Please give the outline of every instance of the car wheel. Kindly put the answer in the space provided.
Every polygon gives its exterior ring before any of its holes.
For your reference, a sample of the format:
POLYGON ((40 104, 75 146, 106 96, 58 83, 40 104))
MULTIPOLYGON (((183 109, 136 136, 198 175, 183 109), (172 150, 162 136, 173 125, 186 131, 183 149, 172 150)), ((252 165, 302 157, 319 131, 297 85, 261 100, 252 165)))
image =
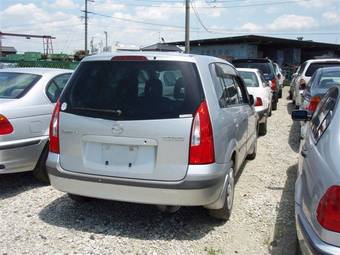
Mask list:
MULTIPOLYGON (((256 158, 257 150, 257 138, 254 144, 253 152, 250 154, 248 154, 247 159, 250 160, 254 160, 256 158)), ((257 134, 256 138, 258 136, 257 134)))
POLYGON ((92 198, 79 195, 78 195, 67 193, 68 197, 75 202, 80 203, 84 203, 88 202, 92 200, 92 198))
POLYGON ((226 193, 223 207, 220 209, 209 209, 208 211, 210 216, 216 219, 226 221, 230 218, 233 206, 234 197, 235 183, 235 179, 234 170, 233 166, 232 166, 229 171, 227 187, 226 188, 226 193))
POLYGON ((277 106, 278 102, 276 101, 272 103, 272 110, 277 110, 277 106))
POLYGON ((259 136, 265 136, 267 133, 267 118, 265 122, 266 123, 260 123, 259 126, 259 136))
POLYGON ((44 148, 36 165, 33 171, 33 174, 35 178, 41 182, 48 184, 50 184, 50 181, 47 172, 46 166, 46 162, 48 155, 49 150, 48 149, 48 143, 44 148))
POLYGON ((157 209, 163 213, 168 214, 172 214, 177 212, 180 208, 180 206, 173 206, 161 205, 157 205, 157 209))

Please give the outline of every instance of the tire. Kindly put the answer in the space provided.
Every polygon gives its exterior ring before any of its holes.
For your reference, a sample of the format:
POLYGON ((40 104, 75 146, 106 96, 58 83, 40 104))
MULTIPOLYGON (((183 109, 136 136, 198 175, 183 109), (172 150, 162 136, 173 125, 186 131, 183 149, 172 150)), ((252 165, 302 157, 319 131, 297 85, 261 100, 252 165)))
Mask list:
POLYGON ((250 154, 248 154, 247 159, 248 160, 254 160, 256 158, 257 150, 257 139, 256 139, 253 152, 250 154))
POLYGON ((277 110, 277 106, 278 102, 276 101, 272 103, 272 110, 277 110))
POLYGON ((224 221, 228 221, 231 215, 232 210, 233 208, 235 185, 235 175, 233 166, 229 169, 228 183, 226 188, 226 192, 224 204, 222 208, 220 209, 209 209, 208 212, 210 216, 216 219, 224 221))
POLYGON ((161 205, 157 205, 157 209, 163 213, 166 214, 173 214, 177 212, 181 207, 179 206, 173 206, 161 205))
POLYGON ((267 133, 267 119, 265 123, 260 123, 259 126, 259 136, 265 136, 267 133))
POLYGON ((272 106, 270 106, 270 110, 268 112, 268 117, 271 117, 272 115, 272 106))
POLYGON ((36 165, 33 171, 33 174, 36 179, 46 184, 50 184, 50 181, 47 172, 46 166, 46 162, 48 155, 49 151, 48 148, 48 143, 44 148, 36 165))
POLYGON ((68 197, 72 200, 77 203, 84 203, 88 202, 92 200, 92 198, 79 195, 78 195, 67 193, 68 197))

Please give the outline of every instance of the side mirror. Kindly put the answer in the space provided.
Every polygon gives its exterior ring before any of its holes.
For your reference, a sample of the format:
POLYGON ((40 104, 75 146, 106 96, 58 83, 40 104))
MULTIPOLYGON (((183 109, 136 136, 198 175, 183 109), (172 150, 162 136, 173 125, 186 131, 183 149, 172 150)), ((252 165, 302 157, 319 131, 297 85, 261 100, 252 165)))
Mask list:
POLYGON ((249 102, 251 106, 254 106, 255 104, 254 96, 253 95, 249 95, 249 102))
POLYGON ((296 110, 294 111, 293 111, 291 115, 293 120, 296 121, 307 121, 311 120, 311 113, 305 110, 296 110))

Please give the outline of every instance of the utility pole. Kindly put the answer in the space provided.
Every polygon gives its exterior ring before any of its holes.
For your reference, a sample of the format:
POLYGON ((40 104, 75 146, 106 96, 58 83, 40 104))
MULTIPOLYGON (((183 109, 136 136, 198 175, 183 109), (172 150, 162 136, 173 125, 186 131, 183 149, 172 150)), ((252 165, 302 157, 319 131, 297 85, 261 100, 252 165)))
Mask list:
POLYGON ((107 31, 104 31, 105 37, 105 52, 108 51, 108 38, 107 31))
POLYGON ((185 53, 190 53, 190 0, 186 0, 185 13, 185 53))
POLYGON ((85 0, 85 11, 84 9, 85 17, 85 55, 89 54, 88 53, 88 2, 95 2, 92 0, 85 0))

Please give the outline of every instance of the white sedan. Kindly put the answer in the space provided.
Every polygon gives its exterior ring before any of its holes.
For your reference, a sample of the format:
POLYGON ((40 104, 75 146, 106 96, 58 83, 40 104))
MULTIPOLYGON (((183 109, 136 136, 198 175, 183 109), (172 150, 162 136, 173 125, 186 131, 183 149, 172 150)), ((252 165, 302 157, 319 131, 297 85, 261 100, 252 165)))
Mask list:
POLYGON ((48 153, 48 133, 50 120, 54 106, 65 85, 72 73, 73 70, 44 68, 6 68, 0 70, 0 174, 14 173, 28 171, 33 171, 33 173, 39 180, 48 182, 48 179, 45 167, 45 163, 48 153))
POLYGON ((267 132, 267 117, 271 116, 272 108, 272 98, 273 94, 269 83, 265 79, 262 74, 258 69, 242 68, 237 68, 247 88, 249 94, 253 95, 255 100, 255 109, 259 116, 258 131, 261 136, 265 135, 267 132))

